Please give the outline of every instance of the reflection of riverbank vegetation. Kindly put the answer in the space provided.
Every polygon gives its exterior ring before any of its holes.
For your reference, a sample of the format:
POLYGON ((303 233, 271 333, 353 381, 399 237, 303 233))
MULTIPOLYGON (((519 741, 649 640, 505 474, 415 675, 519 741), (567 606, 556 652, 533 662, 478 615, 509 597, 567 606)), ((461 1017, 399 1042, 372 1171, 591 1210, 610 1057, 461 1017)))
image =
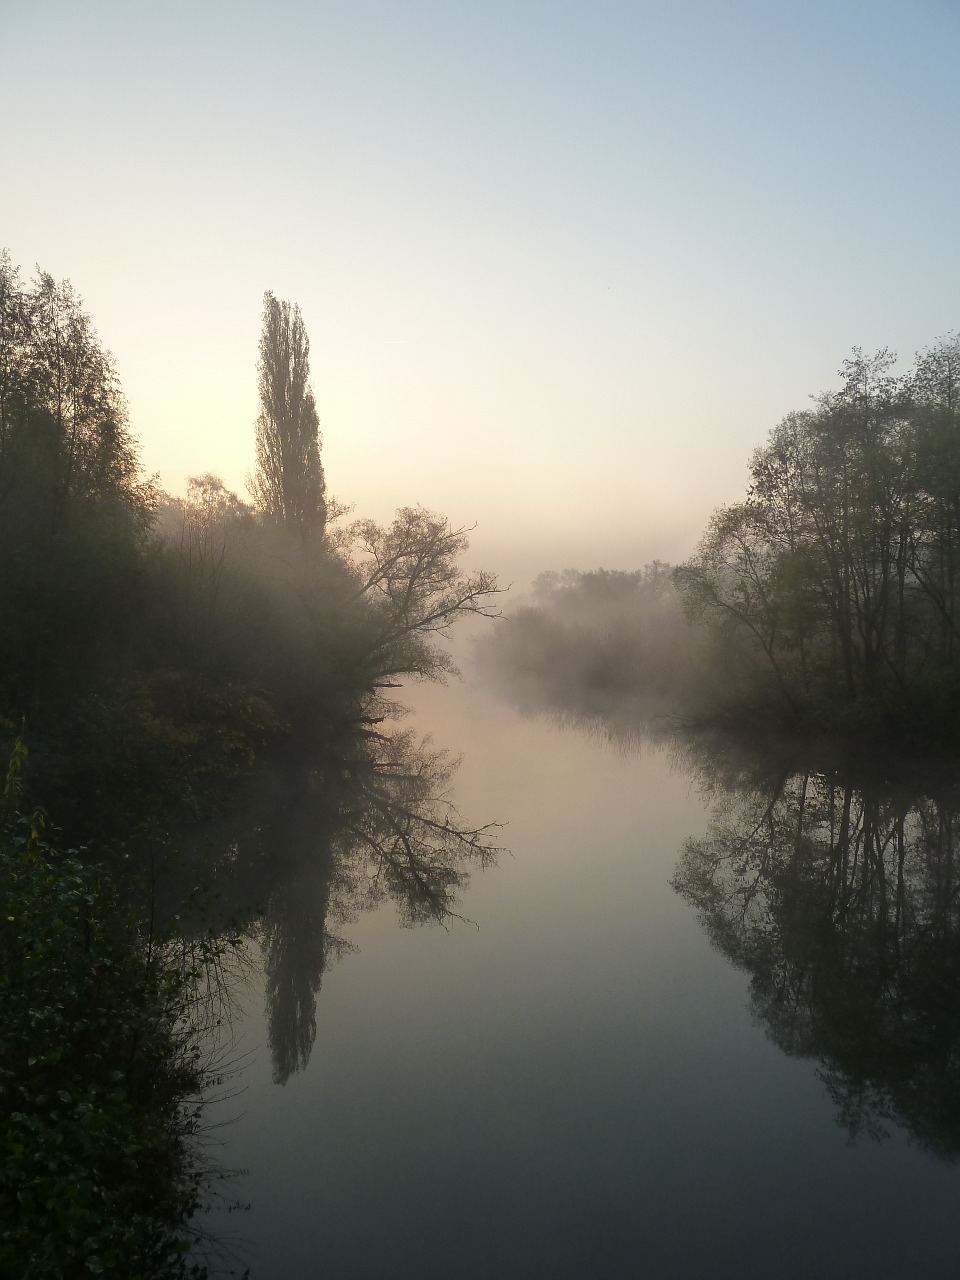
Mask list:
POLYGON ((823 1078, 849 1133, 882 1135, 887 1120, 902 1124, 922 1146, 953 1161, 960 1153, 960 802, 956 784, 937 786, 853 774, 850 768, 793 772, 733 766, 729 753, 720 767, 727 784, 718 783, 717 762, 700 749, 700 769, 715 808, 707 836, 685 843, 674 886, 697 908, 712 941, 724 955, 750 975, 753 1014, 778 1046, 790 1054, 820 1059, 823 1078))
MULTIPOLYGON (((8 872, 49 913, 34 922, 43 937, 61 936, 70 973, 58 968, 57 949, 23 933, 31 903, 11 898, 5 977, 11 1002, 29 1000, 35 981, 52 1024, 19 1024, 11 1087, 30 1090, 42 1074, 41 1110, 22 1110, 41 1137, 31 1145, 12 1138, 38 1187, 53 1178, 65 1210, 51 1193, 12 1221, 5 1242, 18 1256, 67 1257, 82 1223, 85 1250, 112 1274, 153 1274, 147 1266, 124 1268, 103 1243, 152 1212, 165 1222, 196 1207, 189 1129, 174 1105, 175 1084, 190 1085, 170 1011, 187 991, 153 953, 144 961, 140 936, 121 908, 162 861, 179 861, 183 894, 211 862, 196 831, 225 819, 243 781, 268 776, 281 758, 307 785, 286 798, 309 809, 318 834, 304 844, 324 865, 346 865, 329 852, 349 827, 342 798, 328 780, 338 771, 333 744, 370 740, 393 710, 385 695, 405 677, 430 678, 452 669, 443 641, 458 616, 492 613, 493 577, 461 568, 467 532, 420 508, 403 508, 389 525, 344 521, 345 511, 327 495, 305 331, 299 310, 266 294, 260 351, 256 462, 248 505, 212 474, 192 479, 183 498, 170 497, 142 475, 117 374, 71 287, 41 273, 28 287, 4 254, 0 258, 0 739, 27 741, 32 765, 24 781, 23 807, 47 806, 83 857, 65 861, 32 855, 21 867, 7 845, 8 872), (45 1030, 64 1038, 76 1020, 79 1044, 104 1012, 97 1000, 110 991, 119 1011, 117 1062, 147 1061, 122 1036, 149 1043, 155 1072, 132 1078, 126 1065, 100 1067, 95 1052, 75 1058, 44 1042, 45 1030), (60 1158, 54 1122, 79 1126, 69 1165, 60 1158), (121 1147, 97 1164, 101 1128, 121 1147), (77 994, 56 1004, 55 985, 62 977, 77 994), (134 973, 148 1028, 135 1021, 134 973), (116 886, 87 865, 101 861, 116 873, 116 886), (134 1157, 154 1178, 126 1178, 134 1157)), ((377 788, 372 785, 352 838, 380 852, 376 883, 406 895, 412 909, 443 919, 458 879, 452 849, 471 840, 453 821, 434 823, 431 851, 417 834, 439 804, 437 769, 401 820, 403 795, 416 792, 417 776, 389 765, 385 753, 369 773, 392 798, 375 823, 377 788)), ((302 971, 283 958, 298 950, 295 927, 284 928, 279 881, 270 883, 265 928, 276 975, 302 971)), ((310 999, 280 976, 274 1002, 300 1008, 289 1070, 302 1064, 309 1049, 310 999)), ((167 919, 184 909, 171 887, 154 876, 150 903, 167 919)), ((236 879, 231 907, 252 920, 236 879)), ((314 994, 323 967, 310 962, 314 994)), ((315 923, 326 920, 321 887, 315 923)))
POLYGON ((5 795, 7 810, 0 835, 0 1000, 3 1010, 0 1044, 0 1261, 1 1274, 56 1279, 94 1275, 153 1278, 201 1274, 199 1265, 185 1259, 200 1235, 191 1224, 217 1172, 206 1165, 194 1141, 200 1115, 199 1098, 212 1079, 198 1046, 205 1028, 197 1020, 197 960, 215 961, 229 944, 205 942, 202 956, 185 954, 172 937, 150 933, 131 910, 107 874, 74 854, 55 851, 42 837, 42 816, 26 817, 12 810, 19 758, 15 756, 5 795))
POLYGON ((648 705, 563 686, 554 698, 543 680, 507 684, 516 705, 591 736, 600 735, 631 752, 651 741, 670 753, 682 771, 693 775, 712 812, 707 836, 685 842, 673 880, 674 888, 696 908, 716 949, 750 976, 752 1013, 776 1045, 789 1054, 814 1059, 849 1134, 880 1137, 899 1124, 924 1148, 946 1160, 960 1159, 960 802, 955 757, 896 755, 880 743, 852 755, 839 740, 786 738, 769 732, 751 743, 746 735, 683 729, 652 717, 648 705))
POLYGON ((584 692, 594 688, 639 699, 690 720, 765 723, 807 732, 909 736, 918 742, 956 737, 960 698, 960 343, 952 338, 921 354, 911 372, 894 378, 887 353, 870 360, 857 353, 844 366, 842 388, 818 398, 813 409, 787 416, 751 459, 749 492, 742 502, 717 510, 694 556, 669 576, 661 565, 633 574, 603 572, 544 576, 527 608, 515 614, 496 641, 491 662, 513 673, 542 663, 543 679, 559 682, 565 672, 584 692))
POLYGON ((349 947, 342 928, 361 911, 392 900, 405 926, 458 919, 459 898, 471 870, 491 865, 497 853, 495 826, 469 827, 448 798, 454 764, 409 733, 383 733, 354 729, 349 741, 339 740, 323 758, 281 750, 250 777, 245 795, 196 833, 198 847, 192 866, 205 856, 208 881, 216 891, 218 915, 261 945, 264 957, 269 1040, 275 1080, 281 1084, 307 1065, 316 1035, 316 1001, 325 968, 349 947))

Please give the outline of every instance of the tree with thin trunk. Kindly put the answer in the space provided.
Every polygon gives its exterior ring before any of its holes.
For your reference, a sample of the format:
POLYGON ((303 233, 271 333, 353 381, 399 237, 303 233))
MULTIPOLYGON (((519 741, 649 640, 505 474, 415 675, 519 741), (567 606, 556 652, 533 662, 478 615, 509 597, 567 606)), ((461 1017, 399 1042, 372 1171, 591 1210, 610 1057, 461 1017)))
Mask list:
POLYGON ((298 305, 279 300, 270 291, 264 294, 263 319, 258 370, 260 409, 256 425, 256 469, 249 481, 250 492, 258 509, 282 526, 304 535, 323 536, 326 519, 325 481, 320 456, 319 420, 309 378, 309 342, 298 305))

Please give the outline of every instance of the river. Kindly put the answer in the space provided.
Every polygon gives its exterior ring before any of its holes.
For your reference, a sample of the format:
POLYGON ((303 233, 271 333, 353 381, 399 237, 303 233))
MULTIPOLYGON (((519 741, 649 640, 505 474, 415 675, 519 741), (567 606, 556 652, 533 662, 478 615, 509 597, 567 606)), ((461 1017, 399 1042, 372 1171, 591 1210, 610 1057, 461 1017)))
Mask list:
MULTIPOLYGON (((672 750, 646 744, 635 750, 547 719, 527 718, 481 689, 458 683, 411 690, 411 727, 464 759, 452 783, 456 806, 468 823, 502 822, 498 866, 474 872, 447 926, 405 927, 392 901, 335 923, 342 953, 326 960, 316 1004, 316 1036, 305 1067, 274 1083, 264 977, 255 971, 237 997, 226 1099, 210 1108, 211 1136, 223 1164, 247 1170, 232 1189, 250 1208, 228 1218, 214 1212, 209 1229, 231 1241, 258 1280, 425 1280, 564 1277, 851 1277, 956 1276, 960 1259, 955 1228, 959 1187, 950 1123, 937 1083, 901 1081, 909 1115, 849 1120, 850 1099, 838 1096, 837 1071, 857 1050, 835 1045, 833 1064, 817 1054, 817 1001, 809 1031, 788 1038, 758 991, 756 938, 775 948, 786 927, 781 918, 735 943, 714 920, 713 938, 679 871, 685 848, 702 872, 715 797, 672 750)), ((714 887, 713 909, 721 912, 751 874, 741 868, 714 887)), ((941 1061, 937 1080, 954 1078, 941 1061)))

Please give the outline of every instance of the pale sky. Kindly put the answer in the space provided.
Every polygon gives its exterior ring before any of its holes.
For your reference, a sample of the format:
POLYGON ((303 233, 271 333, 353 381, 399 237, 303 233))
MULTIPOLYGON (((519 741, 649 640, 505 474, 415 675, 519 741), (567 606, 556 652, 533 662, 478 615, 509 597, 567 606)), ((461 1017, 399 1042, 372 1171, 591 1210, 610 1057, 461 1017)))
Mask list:
POLYGON ((590 0, 220 1, 0 0, 5 136, 0 181, 0 241, 29 276, 35 264, 74 282, 119 368, 145 467, 176 493, 190 475, 214 470, 242 494, 253 459, 257 348, 263 290, 299 303, 307 326, 329 492, 382 521, 399 505, 422 503, 476 529, 470 561, 521 583, 542 568, 636 567, 654 556, 677 560, 690 553, 712 508, 742 495, 750 452, 783 415, 832 385, 851 347, 893 347, 908 364, 917 349, 960 327, 960 0, 590 0))

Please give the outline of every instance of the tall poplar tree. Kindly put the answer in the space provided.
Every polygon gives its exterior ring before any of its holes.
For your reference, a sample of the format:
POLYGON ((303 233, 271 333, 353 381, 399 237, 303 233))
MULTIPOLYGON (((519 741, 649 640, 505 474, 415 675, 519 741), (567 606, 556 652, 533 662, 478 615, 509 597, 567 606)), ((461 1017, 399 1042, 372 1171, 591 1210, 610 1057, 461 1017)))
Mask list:
POLYGON ((298 305, 279 300, 270 291, 264 294, 263 317, 258 370, 260 409, 256 424, 256 469, 248 484, 255 503, 260 510, 286 528, 305 534, 323 535, 326 519, 325 482, 320 456, 319 420, 309 379, 309 342, 298 305))

